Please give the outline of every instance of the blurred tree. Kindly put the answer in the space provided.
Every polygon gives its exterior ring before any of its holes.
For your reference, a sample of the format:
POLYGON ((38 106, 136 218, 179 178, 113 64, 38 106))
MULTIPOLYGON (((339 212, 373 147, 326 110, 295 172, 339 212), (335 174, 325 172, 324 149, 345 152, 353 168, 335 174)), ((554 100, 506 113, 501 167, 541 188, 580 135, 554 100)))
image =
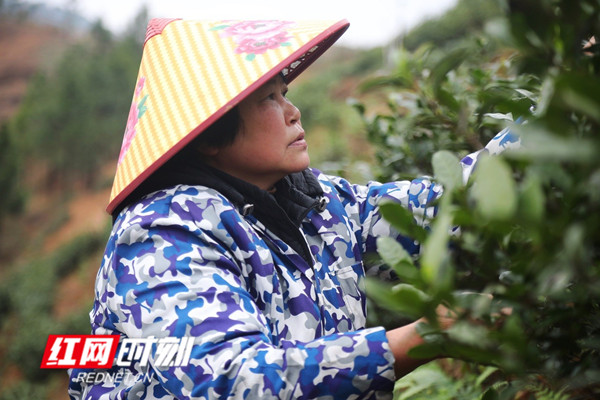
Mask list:
POLYGON ((0 227, 1 229, 4 217, 20 210, 23 204, 24 196, 20 184, 20 173, 22 165, 22 154, 19 150, 9 130, 7 125, 0 125, 0 183, 3 193, 0 197, 0 227))
POLYGON ((140 9, 134 18, 127 27, 125 31, 125 37, 135 41, 142 44, 145 38, 146 29, 149 19, 149 11, 146 5, 143 5, 140 9))
POLYGON ((109 160, 113 160, 118 152, 127 115, 132 90, 131 85, 135 78, 141 55, 139 43, 129 36, 117 41, 103 26, 101 22, 97 22, 92 28, 88 39, 72 46, 67 50, 54 70, 37 76, 33 80, 15 121, 15 126, 23 135, 22 140, 32 156, 48 164, 50 172, 50 184, 58 180, 64 182, 75 180, 92 183, 97 175, 98 168, 109 160))
POLYGON ((437 18, 425 21, 400 38, 400 39, 407 50, 415 50, 423 44, 428 43, 441 47, 455 40, 458 40, 468 35, 481 30, 486 22, 493 18, 502 16, 503 11, 498 0, 458 0, 457 5, 441 16, 437 18))

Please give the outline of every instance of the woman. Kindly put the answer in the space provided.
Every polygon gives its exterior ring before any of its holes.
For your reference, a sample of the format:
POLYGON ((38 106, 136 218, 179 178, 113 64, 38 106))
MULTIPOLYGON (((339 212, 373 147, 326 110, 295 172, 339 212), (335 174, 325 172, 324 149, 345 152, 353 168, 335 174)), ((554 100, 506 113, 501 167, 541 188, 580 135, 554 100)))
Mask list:
MULTIPOLYGON (((338 38, 348 26, 346 21, 322 24, 269 21, 206 23, 187 21, 151 21, 108 212, 114 214, 114 226, 97 279, 95 304, 91 314, 93 334, 119 334, 123 338, 192 337, 189 365, 165 366, 157 362, 155 353, 150 354, 148 363, 137 361, 126 367, 129 380, 89 384, 71 379, 71 398, 129 398, 162 399, 185 398, 391 398, 394 380, 426 361, 408 358, 407 351, 422 342, 416 330, 417 322, 385 332, 382 327, 366 328, 365 295, 362 284, 365 274, 387 274, 362 264, 365 253, 374 252, 377 236, 395 236, 412 254, 418 252, 418 244, 393 232, 377 211, 381 200, 398 201, 413 211, 417 220, 423 224, 434 212, 426 205, 441 194, 441 188, 426 179, 359 186, 310 168, 300 111, 286 98, 287 84, 338 38), (211 64, 209 53, 216 48, 218 62, 211 64), (240 88, 224 88, 238 84, 227 80, 233 77, 242 82, 240 88), (162 65, 161 54, 173 61, 173 65, 162 65), (204 81, 213 75, 217 83, 204 81), (192 107, 184 99, 196 101, 192 107)), ((452 323, 442 315, 442 324, 452 323)))

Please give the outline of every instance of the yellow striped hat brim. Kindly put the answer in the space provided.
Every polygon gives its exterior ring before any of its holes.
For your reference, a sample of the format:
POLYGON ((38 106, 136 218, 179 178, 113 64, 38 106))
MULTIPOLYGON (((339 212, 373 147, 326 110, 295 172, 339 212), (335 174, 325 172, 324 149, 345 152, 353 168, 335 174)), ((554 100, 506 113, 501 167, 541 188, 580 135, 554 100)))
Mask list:
POLYGON ((263 83, 282 71, 289 83, 335 42, 349 26, 348 21, 219 21, 215 22, 172 19, 153 19, 149 23, 140 66, 107 211, 111 213, 136 187, 194 138, 263 83))

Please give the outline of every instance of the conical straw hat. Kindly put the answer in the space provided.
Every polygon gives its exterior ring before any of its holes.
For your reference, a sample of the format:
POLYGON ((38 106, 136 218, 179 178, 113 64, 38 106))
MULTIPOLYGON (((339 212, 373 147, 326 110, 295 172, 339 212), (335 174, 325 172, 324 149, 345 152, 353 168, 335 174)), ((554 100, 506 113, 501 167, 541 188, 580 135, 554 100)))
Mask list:
POLYGON ((142 58, 107 211, 110 213, 145 179, 195 137, 254 90, 281 71, 289 83, 338 39, 350 25, 347 21, 219 21, 215 22, 172 19, 152 19, 148 26, 142 58))

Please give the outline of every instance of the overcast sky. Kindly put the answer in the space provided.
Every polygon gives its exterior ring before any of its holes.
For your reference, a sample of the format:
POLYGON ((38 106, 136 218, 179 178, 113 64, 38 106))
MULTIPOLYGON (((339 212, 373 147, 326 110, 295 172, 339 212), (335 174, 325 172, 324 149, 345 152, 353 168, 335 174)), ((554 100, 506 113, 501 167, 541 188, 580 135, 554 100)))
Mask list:
POLYGON ((384 44, 397 35, 409 29, 425 18, 438 15, 456 4, 456 0, 298 0, 294 1, 276 0, 29 0, 32 2, 64 7, 74 9, 89 19, 94 20, 100 18, 109 29, 118 32, 124 29, 145 4, 148 8, 151 17, 177 17, 199 19, 264 19, 264 18, 297 20, 302 19, 348 19, 351 25, 339 43, 347 46, 360 47, 370 47, 384 44))

